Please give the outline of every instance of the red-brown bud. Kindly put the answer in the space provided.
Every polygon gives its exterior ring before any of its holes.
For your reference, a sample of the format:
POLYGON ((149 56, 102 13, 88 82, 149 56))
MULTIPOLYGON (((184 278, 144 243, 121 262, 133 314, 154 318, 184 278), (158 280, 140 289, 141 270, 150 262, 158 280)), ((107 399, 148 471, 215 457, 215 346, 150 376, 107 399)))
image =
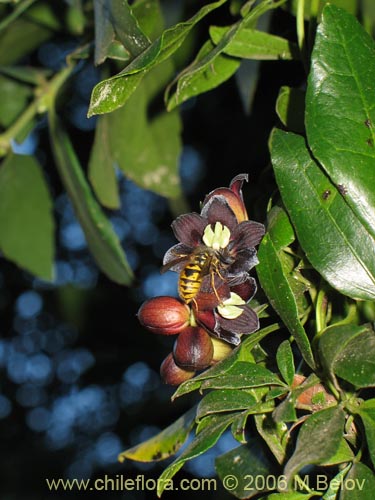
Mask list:
POLYGON ((189 307, 178 299, 168 296, 160 296, 149 299, 143 303, 138 312, 138 318, 141 324, 149 330, 154 333, 166 335, 172 335, 180 333, 183 330, 189 325, 190 317, 190 311, 189 307))
POLYGON ((248 220, 248 216, 246 208, 243 200, 242 191, 242 185, 245 180, 247 180, 247 174, 238 174, 231 182, 229 188, 223 187, 215 189, 208 194, 205 199, 203 204, 205 204, 214 196, 223 196, 226 200, 229 206, 232 210, 236 217, 239 223, 245 220, 248 220))
POLYGON ((188 327, 179 335, 175 342, 173 352, 174 359, 177 365, 185 369, 192 370, 201 370, 207 368, 211 363, 213 355, 213 344, 210 336, 202 327, 188 327))
POLYGON ((164 383, 169 385, 176 386, 180 385, 183 382, 190 379, 195 375, 195 371, 186 370, 178 366, 175 362, 171 352, 163 361, 160 367, 160 374, 162 379, 164 383))
MULTIPOLYGON (((314 412, 326 407, 336 404, 336 400, 333 395, 329 393, 326 389, 321 383, 318 383, 313 386, 308 388, 304 391, 297 397, 296 404, 296 408, 312 410, 314 412), (319 398, 317 401, 318 396, 319 394, 319 398)), ((301 385, 306 379, 303 375, 295 374, 292 385, 292 388, 295 388, 301 385)))

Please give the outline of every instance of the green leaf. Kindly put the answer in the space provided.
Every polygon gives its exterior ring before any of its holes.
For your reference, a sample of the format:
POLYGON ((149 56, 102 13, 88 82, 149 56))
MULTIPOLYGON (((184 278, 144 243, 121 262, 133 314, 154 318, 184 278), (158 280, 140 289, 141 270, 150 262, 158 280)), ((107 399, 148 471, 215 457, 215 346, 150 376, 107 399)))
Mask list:
POLYGON ((313 53, 306 98, 306 128, 309 145, 313 153, 335 185, 340 187, 342 197, 370 234, 375 237, 375 172, 373 167, 375 158, 375 43, 365 31, 355 17, 333 5, 328 5, 323 9, 322 20, 317 32, 313 53))
POLYGON ((292 394, 289 394, 275 409, 272 414, 273 418, 277 423, 290 422, 297 422, 297 417, 295 404, 295 400, 292 394))
MULTIPOLYGON (((346 10, 353 15, 356 15, 358 7, 357 0, 320 0, 317 2, 314 0, 304 0, 304 17, 306 21, 312 18, 316 18, 320 19, 321 13, 323 9, 328 2, 346 10)), ((288 2, 288 9, 296 16, 299 0, 291 0, 291 2, 288 2)))
POLYGON ((45 80, 49 78, 53 74, 52 70, 45 68, 36 68, 29 66, 0 66, 0 74, 4 75, 4 76, 17 81, 17 82, 29 84, 34 85, 38 85, 45 80))
POLYGON ((375 476, 372 470, 361 462, 358 462, 353 464, 344 481, 340 493, 340 500, 372 500, 374 496, 375 486, 375 476))
POLYGON ((299 432, 294 453, 285 466, 284 473, 289 484, 296 473, 306 466, 314 464, 315 465, 323 463, 330 459, 336 453, 339 448, 343 434, 345 418, 345 413, 340 407, 336 406, 316 412, 308 417, 302 425, 299 432))
POLYGON ((59 121, 54 110, 50 109, 48 117, 51 145, 62 182, 73 204, 77 218, 81 225, 86 237, 87 243, 100 269, 111 279, 117 283, 127 285, 131 283, 133 276, 120 243, 113 228, 93 196, 82 170, 69 138, 59 121))
POLYGON ((225 412, 230 411, 243 410, 248 408, 256 403, 256 400, 251 393, 240 390, 222 389, 224 390, 215 390, 209 393, 202 399, 198 405, 197 414, 196 418, 199 420, 203 417, 209 414, 225 412))
POLYGON ((193 63, 181 72, 167 89, 165 97, 167 104, 167 108, 169 111, 190 98, 217 87, 232 76, 240 66, 240 61, 222 54, 222 49, 220 45, 215 47, 209 39, 202 47, 193 63), (170 95, 171 89, 175 82, 177 82, 176 90, 170 95))
POLYGON ((365 430, 366 439, 369 453, 372 463, 375 469, 375 399, 370 399, 361 403, 358 413, 362 420, 365 430))
POLYGON ((217 443, 220 437, 233 420, 235 414, 226 414, 224 415, 216 415, 212 418, 209 419, 209 424, 201 430, 191 443, 187 446, 177 459, 170 464, 162 473, 158 480, 158 488, 157 493, 159 497, 166 487, 171 478, 179 471, 186 461, 190 460, 202 454, 217 443))
POLYGON ((375 386, 375 333, 369 324, 360 326, 350 324, 346 325, 333 325, 324 330, 319 339, 318 349, 321 362, 324 368, 332 375, 333 373, 359 388, 375 386))
POLYGON ((167 108, 169 111, 194 96, 201 94, 218 86, 231 77, 240 66, 240 60, 222 54, 222 47, 225 43, 225 41, 215 47, 209 39, 201 49, 192 64, 183 70, 166 90, 165 99, 167 103, 167 108), (172 87, 177 82, 175 91, 171 94, 172 87))
POLYGON ((0 93, 2 101, 0 109, 0 125, 5 128, 9 127, 24 109, 28 101, 32 95, 32 89, 27 85, 18 82, 12 79, 0 75, 0 93))
POLYGON ((305 92, 297 88, 293 88, 285 86, 281 86, 276 103, 276 112, 283 125, 289 130, 296 133, 304 134, 305 132, 304 118, 305 112, 305 92))
POLYGON ((346 463, 353 461, 354 457, 354 454, 348 443, 343 437, 340 442, 339 447, 334 455, 330 457, 327 461, 325 461, 320 465, 325 466, 329 466, 346 463))
POLYGON ((291 386, 293 382, 295 371, 293 354, 289 340, 284 340, 279 346, 276 355, 276 359, 278 367, 283 378, 288 385, 291 386))
POLYGON ((109 54, 110 48, 114 40, 115 35, 113 26, 110 19, 109 12, 109 8, 106 0, 94 0, 95 28, 95 49, 94 60, 96 65, 100 65, 105 61, 109 54))
POLYGON ((216 46, 209 39, 202 47, 193 63, 183 70, 168 87, 165 94, 165 100, 167 104, 167 109, 170 110, 192 97, 212 89, 216 87, 231 77, 239 67, 240 63, 240 59, 236 58, 232 58, 225 54, 226 50, 235 39, 250 22, 254 22, 263 14, 269 10, 277 7, 281 3, 274 3, 270 0, 266 0, 247 13, 245 17, 241 20, 229 27, 219 40, 216 46), (176 89, 171 95, 171 90, 176 83, 176 89))
POLYGON ((39 26, 35 23, 26 19, 20 19, 15 22, 2 33, 0 35, 0 65, 10 65, 22 59, 23 57, 32 52, 45 41, 52 37, 53 31, 43 26, 39 26))
POLYGON ((117 180, 115 170, 115 163, 110 145, 110 125, 111 115, 104 115, 99 117, 96 125, 95 136, 89 160, 88 172, 88 176, 94 191, 100 202, 104 206, 110 209, 119 209, 120 203, 117 180))
POLYGON ((36 159, 30 156, 10 155, 4 161, 0 167, 0 248, 5 257, 30 272, 43 279, 52 280, 53 276, 54 244, 54 225, 52 201, 41 168, 36 159))
POLYGON ((178 110, 168 113, 164 109, 150 118, 149 109, 155 97, 173 72, 173 68, 170 61, 166 61, 152 70, 145 78, 128 101, 127 105, 111 113, 107 118, 109 145, 113 158, 125 175, 144 188, 148 189, 168 198, 178 198, 181 194, 181 186, 178 171, 181 148, 181 133, 182 125, 178 110))
POLYGON ((303 137, 275 129, 271 139, 272 161, 277 183, 284 203, 296 231, 299 242, 311 263, 331 285, 345 295, 355 298, 374 300, 375 296, 375 241, 354 214, 336 188, 319 168, 310 155, 303 137))
MULTIPOLYGON (((299 58, 298 49, 296 45, 288 40, 271 34, 253 29, 243 28, 236 34, 226 46, 223 51, 227 55, 240 58, 262 60, 290 60, 299 58)), ((230 27, 211 26, 209 31, 211 39, 215 45, 219 44, 223 37, 228 31, 230 27)))
POLYGON ((272 372, 263 366, 248 362, 238 361, 221 376, 204 380, 201 385, 201 390, 212 388, 218 389, 222 388, 233 389, 251 388, 272 385, 283 385, 280 379, 272 372))
POLYGON ((329 486, 322 498, 324 500, 336 500, 340 488, 340 484, 341 484, 350 468, 350 465, 349 465, 343 469, 330 480, 329 486))
POLYGON ((142 462, 149 462, 163 460, 175 454, 181 447, 187 439, 195 421, 195 415, 196 407, 192 408, 177 420, 155 436, 121 453, 117 459, 123 463, 125 459, 129 459, 142 462))
POLYGON ((164 61, 178 49, 195 25, 208 14, 215 9, 221 6, 227 0, 221 0, 203 6, 189 21, 182 22, 166 30, 149 46, 146 49, 118 74, 97 84, 93 90, 89 109, 88 116, 110 112, 124 105, 130 96, 135 90, 145 74, 154 66, 164 61))
POLYGON ((258 433, 266 443, 277 461, 281 464, 285 461, 288 432, 288 426, 283 422, 275 422, 275 421, 270 414, 254 415, 254 419, 258 433))
POLYGON ((266 234, 263 238, 258 250, 259 263, 257 267, 257 273, 260 283, 268 298, 272 306, 281 318, 288 329, 295 339, 303 357, 308 364, 312 367, 314 366, 314 361, 309 340, 305 331, 299 319, 299 310, 297 301, 301 292, 298 282, 292 277, 290 267, 285 265, 285 252, 282 250, 293 241, 294 237, 293 230, 286 214, 280 207, 276 207, 270 212, 269 219, 268 230, 266 234))
POLYGON ((237 498, 242 499, 251 498, 262 492, 272 489, 276 489, 278 486, 279 471, 276 464, 270 460, 269 456, 260 439, 253 438, 245 445, 239 446, 216 458, 215 463, 216 472, 223 483, 224 488, 237 498))
POLYGON ((136 18, 133 13, 132 9, 129 5, 127 0, 95 0, 98 1, 104 2, 109 12, 109 16, 115 32, 118 38, 129 53, 133 59, 134 58, 143 52, 150 44, 150 42, 148 38, 141 29, 136 18))

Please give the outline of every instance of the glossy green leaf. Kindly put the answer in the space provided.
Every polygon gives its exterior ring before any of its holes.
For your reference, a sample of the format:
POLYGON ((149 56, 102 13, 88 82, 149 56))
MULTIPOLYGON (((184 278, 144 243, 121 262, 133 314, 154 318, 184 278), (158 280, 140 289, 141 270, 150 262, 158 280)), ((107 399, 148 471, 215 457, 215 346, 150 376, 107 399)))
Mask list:
POLYGON ((169 111, 192 97, 200 94, 217 87, 232 76, 240 66, 240 60, 222 54, 222 48, 225 44, 225 40, 215 47, 209 39, 203 46, 199 52, 196 58, 188 68, 186 68, 177 76, 175 81, 167 89, 165 97, 167 104, 167 108, 169 111), (172 92, 172 88, 177 81, 176 89, 172 92))
POLYGON ((110 209, 119 209, 120 203, 117 180, 115 170, 115 162, 110 145, 110 125, 111 115, 104 115, 99 117, 96 125, 95 136, 89 160, 88 172, 88 176, 94 191, 101 204, 110 209))
POLYGON ((108 277, 117 283, 127 285, 131 283, 133 276, 120 243, 112 226, 96 201, 87 182, 69 138, 61 125, 53 109, 49 113, 49 128, 51 140, 51 144, 60 176, 62 182, 73 204, 77 218, 83 229, 89 248, 99 267, 108 277))
POLYGON ((222 389, 224 390, 215 390, 208 393, 200 402, 197 409, 197 420, 209 414, 225 412, 230 411, 243 410, 248 408, 256 403, 256 400, 253 395, 242 390, 222 389))
POLYGON ((22 268, 39 277, 46 280, 51 280, 53 276, 54 244, 54 225, 52 200, 40 166, 34 157, 28 156, 11 154, 0 166, 0 248, 3 255, 22 268))
POLYGON ((306 129, 309 145, 313 153, 335 185, 341 187, 341 193, 347 204, 372 236, 375 237, 375 172, 373 167, 375 158, 375 45, 373 40, 362 27, 355 17, 333 5, 327 5, 324 9, 316 37, 306 97, 306 129))
POLYGON ((305 130, 304 120, 305 108, 305 92, 301 89, 282 86, 279 92, 276 103, 276 112, 283 125, 290 131, 297 133, 304 134, 305 130))
POLYGON ((227 0, 220 0, 206 5, 205 5, 193 16, 188 21, 182 22, 166 30, 122 71, 118 74, 97 84, 93 90, 89 109, 88 116, 110 112, 124 105, 130 96, 135 90, 145 74, 154 66, 164 61, 178 49, 195 25, 208 14, 215 9, 221 6, 227 0))
POLYGON ((355 462, 352 466, 344 480, 340 490, 340 500, 372 500, 374 496, 375 486, 375 474, 371 469, 361 462, 355 462))
MULTIPOLYGON (((266 32, 245 28, 238 32, 226 46, 223 51, 227 55, 240 58, 262 60, 286 60, 297 59, 299 55, 297 46, 292 42, 278 36, 266 32)), ((209 31, 211 39, 215 45, 219 44, 223 37, 228 31, 230 27, 211 26, 209 31)))
POLYGON ((358 388, 375 386, 375 335, 374 331, 369 324, 360 326, 350 324, 346 325, 332 325, 325 330, 320 337, 318 347, 320 360, 325 369, 330 373, 338 376, 349 382, 358 388))
POLYGON ((221 415, 215 415, 214 418, 210 418, 210 424, 203 428, 193 440, 184 450, 175 461, 172 462, 163 472, 159 478, 157 494, 160 496, 166 487, 170 479, 179 471, 186 461, 190 460, 202 454, 216 444, 220 437, 233 420, 235 414, 225 414, 221 415))
POLYGON ((284 473, 289 484, 296 473, 306 466, 314 464, 315 465, 323 463, 330 459, 336 453, 339 448, 343 434, 345 418, 345 412, 337 406, 316 412, 308 417, 302 425, 299 432, 294 453, 285 466, 284 473))
POLYGON ((375 296, 375 241, 354 214, 337 189, 310 156, 303 137, 276 129, 272 134, 271 143, 272 161, 277 183, 284 203, 297 234, 299 242, 311 263, 331 285, 345 295, 355 298, 374 300, 375 296))
POLYGON ((314 361, 309 340, 305 331, 299 319, 300 315, 298 304, 299 297, 301 293, 301 287, 297 280, 295 280, 292 274, 293 270, 285 260, 287 257, 282 249, 293 241, 294 237, 293 231, 287 216, 283 210, 279 207, 274 207, 269 216, 269 222, 267 232, 263 238, 258 250, 259 263, 257 267, 257 273, 260 283, 268 298, 272 306, 283 321, 290 332, 294 337, 305 361, 312 367, 314 366, 314 361))
POLYGON ((167 427, 157 435, 152 437, 146 441, 126 450, 119 455, 118 460, 123 463, 127 459, 143 462, 150 462, 163 460, 175 454, 182 446, 188 437, 195 421, 195 415, 196 407, 192 408, 173 423, 167 427))
POLYGON ((294 361, 293 354, 289 340, 284 340, 279 346, 277 350, 276 357, 277 364, 280 372, 283 378, 288 385, 292 385, 294 377, 295 371, 294 361))
POLYGON ((375 469, 375 399, 370 399, 361 403, 358 413, 362 420, 364 426, 368 450, 371 458, 372 463, 375 469))
POLYGON ((268 489, 276 489, 278 485, 277 483, 280 472, 275 463, 271 461, 260 439, 252 438, 247 444, 238 447, 216 458, 215 463, 215 467, 218 475, 223 484, 224 488, 237 498, 242 499, 251 498, 268 489))

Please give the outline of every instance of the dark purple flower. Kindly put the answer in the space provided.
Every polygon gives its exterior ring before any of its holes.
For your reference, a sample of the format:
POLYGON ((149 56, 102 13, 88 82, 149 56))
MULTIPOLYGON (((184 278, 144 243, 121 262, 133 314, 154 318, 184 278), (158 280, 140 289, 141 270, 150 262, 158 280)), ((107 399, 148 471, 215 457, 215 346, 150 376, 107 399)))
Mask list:
MULTIPOLYGON (((247 335, 259 329, 259 320, 255 311, 249 307, 247 303, 255 295, 257 287, 255 279, 249 276, 247 280, 230 290, 229 296, 214 308, 194 308, 194 314, 197 322, 206 329, 213 335, 232 344, 237 345, 240 343, 242 335, 247 335)), ((196 301, 199 307, 201 303, 199 294, 196 301)))

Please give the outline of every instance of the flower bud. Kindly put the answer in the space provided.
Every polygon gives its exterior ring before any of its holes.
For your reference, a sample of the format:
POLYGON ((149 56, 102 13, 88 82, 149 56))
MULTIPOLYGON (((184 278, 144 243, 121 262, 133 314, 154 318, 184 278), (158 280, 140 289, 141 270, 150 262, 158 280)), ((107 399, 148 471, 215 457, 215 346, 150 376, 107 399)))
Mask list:
POLYGON ((216 338, 212 337, 212 341, 214 350, 212 359, 211 364, 214 364, 229 356, 233 349, 233 346, 223 340, 216 338))
POLYGON ((238 174, 231 182, 229 188, 225 187, 217 188, 210 192, 206 197, 203 203, 203 205, 207 203, 212 196, 221 196, 225 198, 229 206, 232 210, 236 217, 239 223, 243 221, 248 220, 248 216, 246 208, 243 200, 242 191, 242 185, 245 180, 247 181, 247 174, 238 174))
POLYGON ((168 296, 160 296, 149 299, 143 303, 138 312, 138 318, 141 324, 154 333, 166 335, 172 335, 180 333, 183 330, 189 325, 190 311, 189 307, 178 299, 168 296))
POLYGON ((185 369, 192 370, 201 370, 207 368, 211 363, 213 355, 213 346, 211 337, 203 328, 197 327, 188 327, 179 335, 175 342, 173 352, 174 359, 177 365, 185 369))
POLYGON ((163 361, 160 367, 160 374, 162 379, 164 383, 169 385, 176 386, 180 385, 183 382, 190 379, 195 375, 195 371, 186 370, 176 365, 172 352, 163 361))

